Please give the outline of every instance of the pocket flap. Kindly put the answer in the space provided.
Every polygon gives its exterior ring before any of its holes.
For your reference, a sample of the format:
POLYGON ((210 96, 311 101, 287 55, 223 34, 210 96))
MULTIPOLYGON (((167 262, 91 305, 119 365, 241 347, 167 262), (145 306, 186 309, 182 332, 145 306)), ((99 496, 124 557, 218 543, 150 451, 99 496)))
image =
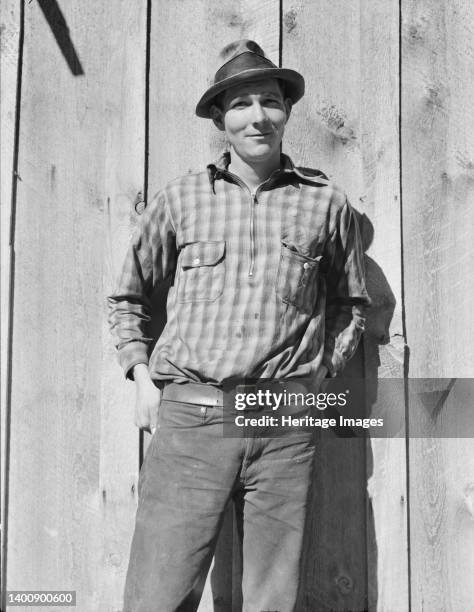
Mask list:
POLYGON ((306 269, 307 267, 313 268, 317 267, 320 263, 322 259, 322 255, 312 258, 301 252, 301 250, 296 246, 287 242, 281 241, 282 249, 282 256, 301 262, 306 269))
POLYGON ((225 249, 225 241, 214 241, 210 242, 197 242, 186 245, 182 257, 182 268, 192 268, 204 266, 211 266, 215 265, 224 257, 225 249))

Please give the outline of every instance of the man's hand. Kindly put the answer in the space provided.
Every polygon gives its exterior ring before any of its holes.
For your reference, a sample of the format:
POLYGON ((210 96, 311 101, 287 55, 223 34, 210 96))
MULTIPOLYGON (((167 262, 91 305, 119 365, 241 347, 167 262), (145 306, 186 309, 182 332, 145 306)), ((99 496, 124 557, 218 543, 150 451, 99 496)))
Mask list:
POLYGON ((315 387, 319 390, 317 391, 321 390, 323 382, 325 381, 327 373, 328 373, 328 369, 325 365, 321 365, 318 370, 315 377, 315 387))
POLYGON ((134 366, 133 373, 136 389, 135 415, 134 422, 137 427, 153 434, 157 426, 157 422, 158 412, 161 401, 161 391, 153 382, 149 374, 148 368, 146 364, 141 363, 134 366))

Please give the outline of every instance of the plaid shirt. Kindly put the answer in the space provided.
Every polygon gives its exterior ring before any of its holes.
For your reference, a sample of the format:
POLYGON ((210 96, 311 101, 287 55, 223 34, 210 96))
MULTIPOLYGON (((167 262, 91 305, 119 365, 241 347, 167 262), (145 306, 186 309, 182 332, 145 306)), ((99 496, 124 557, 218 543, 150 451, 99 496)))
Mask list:
POLYGON ((191 381, 218 384, 230 378, 274 378, 311 377, 324 363, 333 377, 342 369, 355 350, 364 326, 364 306, 370 303, 364 283, 363 254, 356 219, 344 193, 318 171, 296 168, 288 157, 282 154, 282 166, 253 192, 236 176, 227 171, 230 155, 225 153, 216 164, 209 165, 206 172, 186 175, 169 183, 146 208, 131 241, 116 292, 109 297, 109 321, 125 375, 131 378, 133 365, 148 362, 151 377, 156 380, 191 381), (149 359, 149 347, 154 341, 146 332, 151 316, 150 296, 155 286, 168 278, 172 281, 167 303, 167 323, 149 359))

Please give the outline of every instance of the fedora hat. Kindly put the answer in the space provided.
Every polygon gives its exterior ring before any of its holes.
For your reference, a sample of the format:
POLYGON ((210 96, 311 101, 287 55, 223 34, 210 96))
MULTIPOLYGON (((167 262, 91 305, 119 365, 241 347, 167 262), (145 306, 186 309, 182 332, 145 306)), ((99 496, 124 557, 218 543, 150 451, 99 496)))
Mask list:
POLYGON ((295 104, 304 94, 305 84, 303 76, 294 70, 278 67, 267 58, 258 44, 251 40, 245 39, 232 42, 224 48, 219 57, 222 64, 215 74, 212 84, 203 95, 196 106, 196 115, 203 118, 210 118, 210 108, 218 94, 231 87, 242 82, 258 80, 268 78, 276 78, 285 82, 285 93, 295 104))

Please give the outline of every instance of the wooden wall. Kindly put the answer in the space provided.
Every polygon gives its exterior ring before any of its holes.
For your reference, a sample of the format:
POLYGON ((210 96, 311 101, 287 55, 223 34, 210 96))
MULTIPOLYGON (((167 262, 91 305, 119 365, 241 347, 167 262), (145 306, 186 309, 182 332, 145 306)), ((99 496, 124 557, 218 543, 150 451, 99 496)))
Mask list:
MULTIPOLYGON (((9 0, 1 4, 0 59, 0 121, 1 147, 0 174, 0 260, 1 267, 0 280, 0 447, 0 513, 2 528, 2 552, 4 548, 4 535, 7 517, 6 502, 8 487, 6 480, 8 472, 6 460, 8 456, 8 390, 9 366, 8 361, 9 347, 11 259, 10 243, 11 211, 14 195, 13 191, 15 184, 13 177, 16 164, 15 155, 15 123, 19 59, 21 47, 20 35, 21 25, 21 17, 20 4, 14 0, 9 0)), ((2 560, 1 567, 1 576, 4 577, 4 564, 2 560)))
POLYGON ((437 411, 428 410, 421 396, 410 397, 410 427, 432 432, 429 438, 409 440, 409 478, 412 610, 454 611, 472 609, 474 602, 474 510, 474 440, 462 437, 473 423, 473 390, 464 395, 465 382, 458 377, 472 377, 474 369, 474 319, 472 315, 472 291, 474 276, 471 235, 473 230, 474 158, 473 102, 474 14, 472 3, 461 0, 440 4, 432 0, 409 0, 404 3, 402 30, 402 105, 404 121, 402 125, 402 174, 406 329, 410 355, 410 376, 433 378, 423 391, 433 396, 449 390, 437 411), (447 423, 459 434, 459 438, 444 438, 447 423))
MULTIPOLYGON (((347 374, 366 377, 369 410, 396 423, 401 434, 397 439, 347 440, 328 434, 320 442, 312 519, 308 528, 301 611, 464 612, 474 607, 474 450, 472 439, 442 437, 449 418, 461 435, 471 421, 472 394, 462 378, 472 376, 473 344, 471 238, 474 228, 470 210, 474 181, 472 76, 474 9, 469 0, 441 4, 433 0, 261 0, 149 0, 71 3, 66 0, 2 1, 2 358, 3 492, 6 586, 10 589, 76 589, 78 612, 119 611, 135 511, 141 440, 132 423, 133 385, 122 380, 107 329, 105 296, 112 290, 136 216, 134 205, 142 193, 150 197, 171 178, 204 167, 223 147, 222 137, 209 122, 193 116, 195 103, 215 68, 216 54, 226 42, 245 37, 256 39, 274 60, 305 74, 307 94, 293 110, 283 147, 299 164, 320 168, 344 188, 361 216, 369 287, 374 306, 363 343, 347 374), (385 379, 430 378, 424 391, 444 397, 435 415, 406 384, 405 393, 382 383, 385 379), (420 440, 409 436, 417 427, 431 435, 420 440), (12 333, 8 333, 8 310, 13 310, 12 333), (17 65, 21 68, 21 89, 17 87, 17 65), (14 241, 10 249, 7 238, 12 226, 14 241)), ((223 610, 239 611, 239 595, 228 547, 233 538, 230 516, 210 587, 207 582, 200 611, 223 610)))
POLYGON ((133 392, 117 369, 106 322, 105 294, 112 289, 135 216, 133 202, 138 191, 143 191, 144 169, 146 29, 146 4, 115 0, 109 4, 86 0, 79 6, 65 2, 25 2, 21 103, 19 111, 18 173, 14 236, 12 365, 7 543, 7 585, 9 589, 76 589, 78 611, 119 610, 135 506, 138 462, 138 434, 130 422, 133 392))

